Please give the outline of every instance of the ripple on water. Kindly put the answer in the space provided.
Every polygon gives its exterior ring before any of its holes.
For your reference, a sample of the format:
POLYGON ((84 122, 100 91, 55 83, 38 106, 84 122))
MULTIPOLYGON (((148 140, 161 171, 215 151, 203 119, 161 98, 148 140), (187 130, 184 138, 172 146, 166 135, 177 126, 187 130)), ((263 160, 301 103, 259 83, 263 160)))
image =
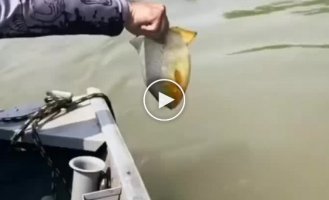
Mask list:
POLYGON ((278 44, 274 45, 270 45, 258 47, 251 48, 234 52, 233 53, 229 53, 229 55, 241 54, 245 53, 249 53, 261 51, 268 50, 273 50, 289 48, 314 48, 325 49, 329 49, 329 44, 318 44, 320 45, 314 44, 278 44))
POLYGON ((281 11, 297 8, 301 8, 305 10, 294 11, 290 11, 295 14, 312 15, 316 14, 329 13, 329 1, 327 0, 310 0, 308 1, 281 1, 263 5, 255 7, 254 9, 246 10, 235 10, 224 13, 224 17, 228 19, 238 18, 245 17, 253 16, 262 15, 268 14, 281 11), (316 8, 312 7, 314 6, 318 6, 316 8))

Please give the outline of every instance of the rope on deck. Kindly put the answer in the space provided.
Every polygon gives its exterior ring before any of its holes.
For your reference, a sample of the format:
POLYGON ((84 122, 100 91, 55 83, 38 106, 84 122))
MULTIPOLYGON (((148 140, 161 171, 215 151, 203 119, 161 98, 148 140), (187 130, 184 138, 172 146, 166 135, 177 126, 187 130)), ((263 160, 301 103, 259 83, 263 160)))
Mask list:
POLYGON ((31 131, 32 137, 34 144, 38 147, 41 157, 45 160, 47 164, 52 170, 51 174, 52 182, 51 186, 51 190, 56 200, 56 178, 59 178, 64 185, 68 193, 71 195, 71 191, 68 183, 58 167, 56 167, 52 159, 46 151, 39 135, 38 130, 48 121, 53 117, 59 114, 63 109, 67 111, 69 110, 76 109, 80 103, 95 98, 100 98, 104 99, 110 110, 115 120, 115 116, 109 98, 105 94, 101 93, 95 93, 84 96, 73 101, 73 95, 70 93, 55 91, 47 92, 45 100, 45 105, 41 107, 38 111, 30 115, 28 119, 16 133, 11 137, 11 143, 13 146, 17 144, 19 140, 23 137, 27 128, 31 126, 31 131))

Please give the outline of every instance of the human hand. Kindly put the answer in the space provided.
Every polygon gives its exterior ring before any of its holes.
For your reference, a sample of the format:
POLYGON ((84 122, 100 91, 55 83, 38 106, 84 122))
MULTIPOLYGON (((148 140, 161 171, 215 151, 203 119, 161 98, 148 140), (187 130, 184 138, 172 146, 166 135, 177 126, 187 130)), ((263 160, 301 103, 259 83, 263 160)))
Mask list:
POLYGON ((150 38, 160 42, 164 41, 165 36, 169 29, 169 23, 166 12, 165 6, 161 4, 141 2, 134 2, 130 4, 130 13, 128 18, 125 24, 126 29, 130 32, 135 35, 143 35, 150 38))

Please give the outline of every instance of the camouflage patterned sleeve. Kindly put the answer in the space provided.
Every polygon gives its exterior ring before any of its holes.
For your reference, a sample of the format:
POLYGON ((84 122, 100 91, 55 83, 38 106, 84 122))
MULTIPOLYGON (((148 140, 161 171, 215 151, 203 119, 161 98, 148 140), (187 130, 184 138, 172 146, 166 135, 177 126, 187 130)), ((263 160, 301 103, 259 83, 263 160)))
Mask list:
POLYGON ((119 35, 122 31, 125 17, 128 5, 127 0, 0 0, 0 38, 11 37, 29 37, 51 35, 76 34, 99 34, 112 36, 119 35))

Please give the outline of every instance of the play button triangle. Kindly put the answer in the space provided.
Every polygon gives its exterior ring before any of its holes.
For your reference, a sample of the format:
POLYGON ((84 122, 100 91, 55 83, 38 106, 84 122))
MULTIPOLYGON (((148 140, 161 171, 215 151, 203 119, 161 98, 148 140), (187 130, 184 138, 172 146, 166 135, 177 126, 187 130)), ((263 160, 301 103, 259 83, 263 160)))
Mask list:
POLYGON ((160 92, 159 91, 159 95, 158 108, 160 109, 167 105, 175 100, 175 99, 172 98, 160 92))

